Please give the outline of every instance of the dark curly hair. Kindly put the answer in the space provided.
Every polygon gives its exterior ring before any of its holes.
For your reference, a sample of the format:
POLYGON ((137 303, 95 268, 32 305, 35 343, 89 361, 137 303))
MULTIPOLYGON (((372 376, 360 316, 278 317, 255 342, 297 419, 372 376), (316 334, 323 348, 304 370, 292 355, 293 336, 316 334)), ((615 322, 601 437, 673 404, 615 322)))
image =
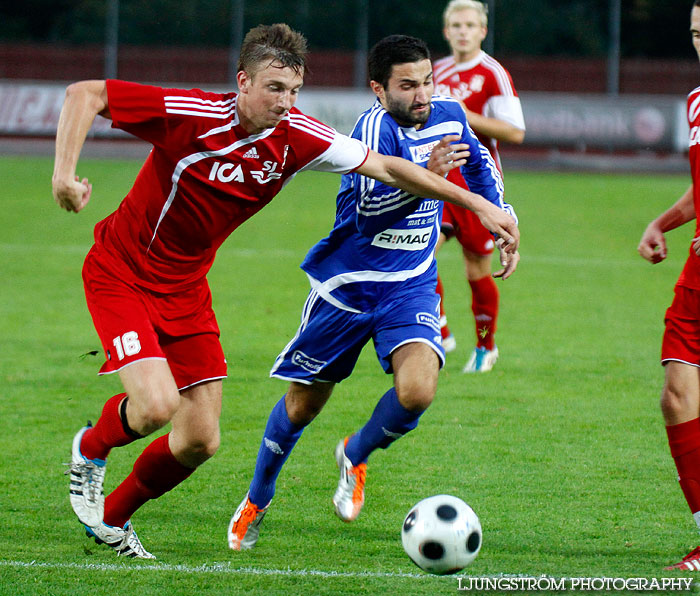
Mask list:
POLYGON ((370 79, 386 87, 391 76, 393 65, 398 64, 417 62, 430 58, 430 53, 426 43, 417 38, 404 35, 390 35, 377 42, 369 52, 368 61, 368 74, 370 79))

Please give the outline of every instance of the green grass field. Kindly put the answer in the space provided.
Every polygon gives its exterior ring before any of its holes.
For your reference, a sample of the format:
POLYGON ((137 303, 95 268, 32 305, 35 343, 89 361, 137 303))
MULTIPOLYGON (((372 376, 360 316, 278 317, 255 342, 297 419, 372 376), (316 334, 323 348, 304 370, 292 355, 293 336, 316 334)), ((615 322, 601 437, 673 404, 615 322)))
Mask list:
MULTIPOLYGON (((404 556, 399 533, 403 518, 414 502, 438 492, 459 495, 474 507, 484 527, 483 551, 465 573, 478 577, 505 574, 602 577, 663 577, 662 567, 681 558, 699 539, 677 483, 658 406, 663 371, 658 363, 663 315, 694 231, 690 225, 670 235, 670 259, 653 267, 636 255, 637 243, 646 223, 688 186, 686 177, 507 172, 506 187, 522 223, 521 265, 513 278, 501 283, 500 361, 492 373, 475 377, 460 374, 474 340, 467 291, 457 246, 450 242, 439 256, 449 318, 459 344, 441 374, 436 400, 414 433, 370 459, 365 509, 357 522, 346 526, 333 515, 331 501, 337 480, 332 452, 337 440, 362 425, 390 383, 368 346, 351 378, 339 386, 325 410, 305 433, 282 474, 256 549, 241 554, 227 550, 225 532, 230 516, 247 489, 268 411, 285 391, 285 383, 267 378, 274 358, 295 332, 308 287, 299 264, 309 246, 326 234, 333 220, 337 176, 302 174, 267 209, 240 228, 223 246, 210 276, 230 377, 225 383, 221 451, 185 484, 141 509, 132 520, 145 546, 159 558, 154 564, 124 559, 86 539, 70 508, 64 471, 74 433, 89 418, 96 419, 106 398, 120 390, 117 377, 97 378, 101 357, 81 356, 100 347, 83 298, 80 269, 91 242, 93 224, 114 209, 131 184, 139 163, 83 160, 78 172, 95 182, 92 203, 79 215, 65 213, 53 204, 50 191, 51 159, 5 158, 0 162, 1 203, 0 404, 0 594, 451 594, 457 591, 457 578, 427 576, 404 556)), ((144 442, 111 453, 106 489, 111 490, 127 473, 144 442)))

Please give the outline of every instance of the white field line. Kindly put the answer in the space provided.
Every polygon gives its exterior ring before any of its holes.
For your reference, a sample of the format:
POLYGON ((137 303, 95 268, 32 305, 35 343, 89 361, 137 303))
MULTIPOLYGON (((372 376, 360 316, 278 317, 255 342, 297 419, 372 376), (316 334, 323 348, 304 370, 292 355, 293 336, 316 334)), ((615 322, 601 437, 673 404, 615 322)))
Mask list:
MULTIPOLYGON (((504 573, 491 574, 476 577, 455 575, 437 576, 425 573, 361 572, 342 572, 311 569, 271 569, 247 567, 235 567, 229 562, 205 564, 197 566, 150 563, 146 564, 139 561, 109 564, 99 563, 48 563, 50 562, 0 560, 0 568, 9 567, 27 570, 61 570, 109 572, 164 572, 188 574, 210 574, 264 576, 268 577, 321 578, 325 579, 344 578, 408 579, 415 580, 431 579, 436 581, 457 583, 458 587, 470 579, 483 580, 493 580, 503 578, 519 580, 554 581, 558 584, 571 578, 557 576, 504 573)), ((661 581, 693 581, 671 578, 646 578, 661 581)), ((606 575, 588 579, 607 579, 606 575)), ((696 581, 692 584, 695 589, 700 584, 696 581)), ((608 579, 625 579, 623 578, 607 578, 608 579)), ((643 579, 643 575, 636 579, 643 579)))
POLYGON ((235 567, 228 563, 215 563, 196 566, 149 563, 134 562, 134 564, 56 563, 33 561, 6 561, 0 560, 0 567, 10 567, 26 569, 67 569, 79 571, 116 571, 120 572, 129 571, 158 571, 194 574, 256 575, 261 576, 313 577, 330 578, 394 578, 425 579, 438 577, 425 574, 411 573, 370 572, 341 572, 310 569, 270 569, 247 567, 235 567))

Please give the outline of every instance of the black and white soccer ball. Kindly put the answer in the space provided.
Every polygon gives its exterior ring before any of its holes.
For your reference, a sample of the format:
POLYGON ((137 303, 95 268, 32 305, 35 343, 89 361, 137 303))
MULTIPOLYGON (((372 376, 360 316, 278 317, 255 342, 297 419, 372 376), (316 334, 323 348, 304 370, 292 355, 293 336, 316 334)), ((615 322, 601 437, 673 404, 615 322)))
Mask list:
POLYGON ((437 495, 422 500, 411 508, 403 523, 401 534, 403 547, 410 559, 419 567, 429 573, 440 575, 456 573, 471 563, 479 553, 482 542, 482 531, 479 519, 473 509, 462 500, 454 496, 446 495, 437 495))

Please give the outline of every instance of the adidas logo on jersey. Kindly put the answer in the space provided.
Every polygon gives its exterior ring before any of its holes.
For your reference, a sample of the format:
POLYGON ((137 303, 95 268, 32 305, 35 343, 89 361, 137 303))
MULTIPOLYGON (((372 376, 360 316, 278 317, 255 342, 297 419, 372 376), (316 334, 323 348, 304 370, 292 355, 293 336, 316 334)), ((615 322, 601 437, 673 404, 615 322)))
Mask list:
POLYGON ((254 159, 259 159, 259 156, 255 147, 252 147, 251 149, 246 152, 243 156, 243 158, 254 159))

